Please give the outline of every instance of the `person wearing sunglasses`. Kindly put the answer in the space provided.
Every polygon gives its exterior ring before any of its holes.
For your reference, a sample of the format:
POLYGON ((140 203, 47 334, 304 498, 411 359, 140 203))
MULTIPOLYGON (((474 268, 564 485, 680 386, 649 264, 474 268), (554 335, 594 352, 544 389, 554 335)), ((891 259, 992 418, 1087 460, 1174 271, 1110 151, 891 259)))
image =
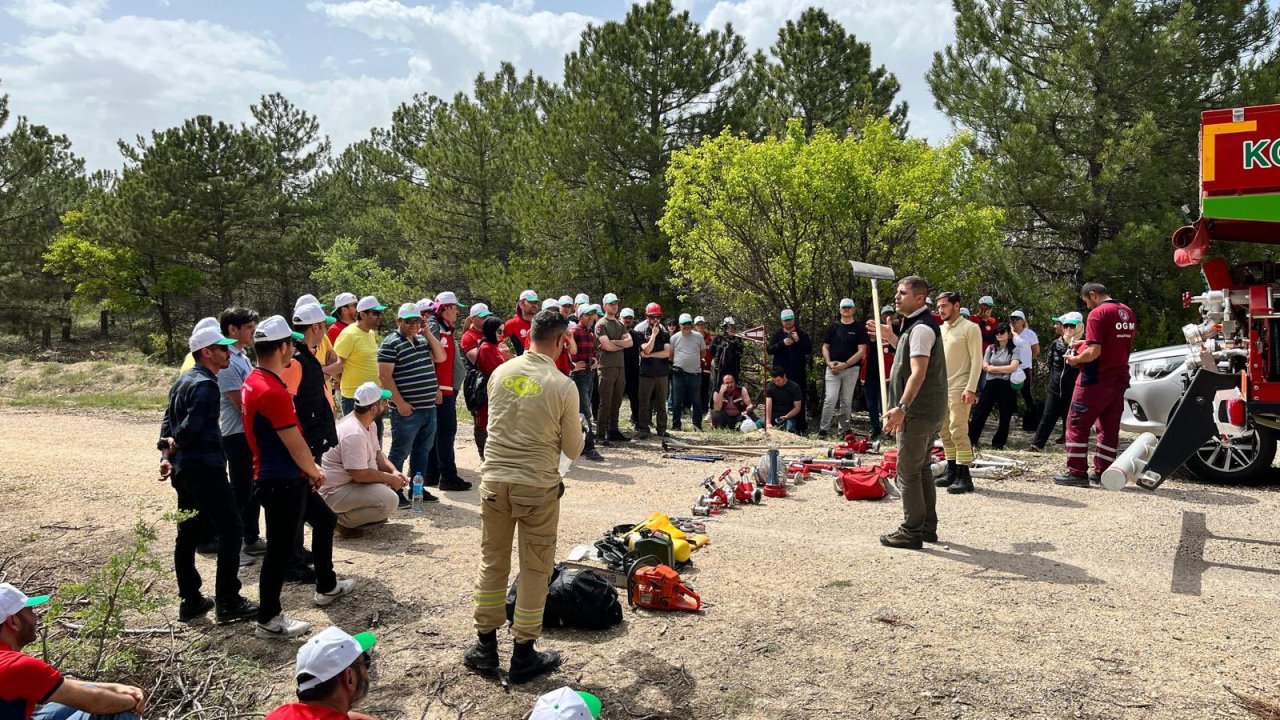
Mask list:
MULTIPOLYGON (((357 304, 356 322, 343 329, 334 343, 335 352, 344 364, 340 385, 342 415, 346 415, 355 408, 355 390, 365 383, 379 381, 378 353, 379 343, 376 330, 387 307, 379 302, 375 296, 371 295, 360 299, 357 304)), ((382 438, 383 422, 380 416, 376 421, 378 437, 382 438)))
POLYGON ((999 419, 997 430, 991 441, 991 449, 1002 450, 1008 438, 1010 423, 1016 404, 1016 393, 1012 382, 1014 375, 1021 367, 1021 350, 1016 343, 1009 323, 999 323, 996 332, 996 342, 985 350, 983 368, 987 375, 987 381, 983 388, 969 425, 969 438, 973 446, 977 447, 988 417, 993 409, 998 409, 999 419))

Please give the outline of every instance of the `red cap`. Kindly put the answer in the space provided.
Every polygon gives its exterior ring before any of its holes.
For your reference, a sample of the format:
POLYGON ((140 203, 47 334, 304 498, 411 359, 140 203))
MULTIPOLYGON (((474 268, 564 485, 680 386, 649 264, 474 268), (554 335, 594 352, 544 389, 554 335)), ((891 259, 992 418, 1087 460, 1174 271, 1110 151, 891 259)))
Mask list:
POLYGON ((655 302, 651 302, 646 306, 645 311, 646 316, 662 315, 662 311, 661 306, 655 302))

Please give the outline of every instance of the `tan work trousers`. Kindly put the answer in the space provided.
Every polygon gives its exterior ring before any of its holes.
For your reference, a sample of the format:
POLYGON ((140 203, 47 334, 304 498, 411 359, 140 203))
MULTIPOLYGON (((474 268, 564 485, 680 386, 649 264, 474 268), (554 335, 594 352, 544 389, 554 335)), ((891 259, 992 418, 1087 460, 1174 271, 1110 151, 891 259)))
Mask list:
POLYGON ((520 642, 535 640, 541 635, 545 602, 554 563, 562 485, 548 488, 485 480, 479 486, 482 526, 480 574, 475 593, 475 629, 481 633, 498 629, 506 622, 505 599, 510 571, 512 542, 517 526, 519 530, 519 575, 512 630, 515 639, 520 642))
POLYGON ((969 465, 974 461, 972 445, 969 438, 969 419, 972 406, 963 402, 962 396, 964 391, 962 386, 960 389, 948 389, 948 417, 944 420, 940 429, 940 434, 946 458, 961 465, 969 465))
POLYGON ((396 492, 383 483, 361 483, 351 482, 339 487, 330 494, 323 497, 326 503, 336 516, 338 524, 348 528, 355 528, 363 525, 387 520, 398 506, 398 498, 396 492))
POLYGON ((603 436, 619 432, 618 424, 619 412, 625 389, 625 375, 623 366, 603 367, 599 369, 599 414, 597 418, 597 436, 603 436))

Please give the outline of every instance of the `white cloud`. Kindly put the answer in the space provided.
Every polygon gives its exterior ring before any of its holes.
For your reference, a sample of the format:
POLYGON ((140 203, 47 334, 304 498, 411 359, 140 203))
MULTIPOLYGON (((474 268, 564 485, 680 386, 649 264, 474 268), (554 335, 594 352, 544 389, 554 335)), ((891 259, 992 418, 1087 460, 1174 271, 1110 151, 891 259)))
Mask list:
POLYGON ((17 0, 8 8, 8 13, 30 27, 43 28, 60 28, 77 26, 97 16, 106 8, 107 0, 74 0, 68 3, 60 3, 49 0, 17 0))
POLYGON ((932 53, 943 48, 954 38, 954 12, 948 0, 841 0, 826 2, 810 0, 718 0, 706 14, 705 26, 720 28, 730 22, 751 46, 766 49, 776 41, 778 29, 788 20, 797 18, 808 7, 818 5, 860 40, 871 45, 873 64, 883 64, 896 75, 902 87, 899 98, 908 101, 912 133, 938 141, 950 132, 949 122, 933 107, 933 99, 924 77, 932 61, 932 53))

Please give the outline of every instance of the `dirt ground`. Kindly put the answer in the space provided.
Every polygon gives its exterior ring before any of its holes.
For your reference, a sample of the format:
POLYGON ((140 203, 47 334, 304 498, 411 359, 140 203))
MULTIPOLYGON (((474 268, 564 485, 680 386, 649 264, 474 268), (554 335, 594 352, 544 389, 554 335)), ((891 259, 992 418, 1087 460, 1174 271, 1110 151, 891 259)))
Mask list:
MULTIPOLYGON (((1280 540, 1277 487, 1217 487, 1184 480, 1171 481, 1157 492, 1059 488, 1049 481, 1063 457, 1010 452, 1040 468, 1017 479, 978 482, 978 493, 939 498, 941 544, 922 551, 886 550, 876 540, 901 519, 899 501, 846 502, 819 479, 797 487, 789 497, 731 511, 711 524, 712 544, 695 555, 696 571, 687 576, 708 605, 700 615, 627 611, 624 624, 609 632, 553 631, 542 642, 567 656, 560 673, 510 690, 461 668, 460 651, 472 638, 470 593, 477 570, 479 523, 475 492, 448 494, 419 518, 402 512, 363 539, 337 542, 338 573, 358 579, 356 594, 325 609, 312 607, 309 588, 286 586, 284 607, 318 626, 334 623, 352 632, 372 628, 380 638, 373 689, 362 710, 380 718, 519 718, 541 693, 565 684, 600 695, 607 720, 649 718, 1210 718, 1246 716, 1225 688, 1269 697, 1278 685, 1275 661, 1280 650, 1280 540)), ((135 414, 61 413, 5 408, 0 417, 0 557, 22 551, 29 566, 103 554, 139 516, 152 520, 175 506, 173 490, 155 479, 156 416, 135 414)), ((609 462, 574 467, 566 483, 559 542, 560 556, 616 524, 637 520, 656 510, 686 516, 703 477, 726 466, 662 459, 656 444, 604 449, 609 462)), ((226 627, 201 624, 188 632, 210 633, 227 652, 253 658, 274 673, 262 679, 280 700, 288 697, 295 644, 255 640, 248 624, 226 627)), ((476 452, 464 425, 457 454, 465 478, 478 481, 476 452)), ((256 597, 256 566, 244 574, 246 596, 256 597)), ((200 567, 211 587, 213 562, 202 557, 200 567)), ((166 527, 158 549, 167 551, 173 531, 166 527)))

